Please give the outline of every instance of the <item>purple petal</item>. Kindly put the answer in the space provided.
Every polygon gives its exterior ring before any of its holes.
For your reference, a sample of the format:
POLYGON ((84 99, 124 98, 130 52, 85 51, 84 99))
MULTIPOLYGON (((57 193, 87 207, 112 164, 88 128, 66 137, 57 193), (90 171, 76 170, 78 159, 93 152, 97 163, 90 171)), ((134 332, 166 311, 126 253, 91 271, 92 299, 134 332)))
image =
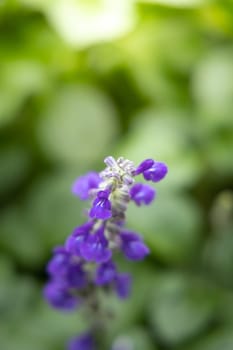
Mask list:
POLYGON ((97 195, 97 197, 94 201, 91 209, 89 213, 89 215, 91 218, 95 218, 105 220, 109 219, 112 215, 111 208, 111 203, 108 198, 109 192, 107 191, 100 191, 97 195))
POLYGON ((81 256, 80 248, 83 243, 87 238, 87 234, 81 234, 77 236, 74 236, 72 235, 68 237, 65 244, 67 251, 68 251, 73 254, 77 256, 81 256))
POLYGON ((63 250, 59 248, 59 249, 54 250, 54 255, 48 263, 47 267, 47 271, 50 275, 51 276, 57 276, 61 277, 65 275, 66 273, 70 258, 70 255, 66 252, 65 251, 63 247, 63 250))
POLYGON ((95 279, 95 283, 98 285, 104 285, 112 282, 114 279, 116 275, 116 268, 114 264, 110 261, 109 262, 101 264, 101 265, 97 267, 95 279))
POLYGON ((125 273, 121 273, 123 274, 118 274, 118 275, 115 280, 115 284, 116 292, 118 296, 120 299, 124 299, 128 297, 131 291, 131 288, 132 280, 130 275, 125 273))
POLYGON ((70 340, 70 341, 68 345, 68 350, 95 350, 94 342, 93 338, 90 333, 85 333, 81 335, 70 340))
POLYGON ((142 173, 146 170, 150 168, 152 168, 150 167, 154 164, 154 160, 152 159, 147 159, 142 162, 140 164, 136 169, 134 173, 136 175, 138 175, 142 173))
POLYGON ((45 298, 52 307, 62 310, 67 311, 71 311, 75 309, 78 303, 77 299, 70 294, 66 286, 63 284, 54 281, 50 281, 44 288, 43 293, 45 298))
POLYGON ((145 256, 149 254, 149 250, 147 246, 144 243, 136 241, 132 241, 125 245, 123 247, 123 251, 126 257, 131 260, 140 260, 144 259, 145 256))
POLYGON ((82 257, 88 261, 94 261, 92 262, 102 263, 107 261, 111 258, 112 254, 111 250, 108 249, 108 241, 105 237, 103 233, 105 228, 101 227, 95 234, 90 234, 87 240, 83 243, 81 247, 81 251, 82 257))
POLYGON ((138 234, 134 232, 130 231, 128 231, 124 230, 124 231, 120 233, 120 236, 122 240, 125 244, 131 241, 142 241, 142 237, 138 234))
POLYGON ((120 234, 122 242, 122 246, 121 247, 124 254, 129 260, 140 260, 144 259, 145 256, 149 254, 149 249, 144 243, 141 238, 141 237, 134 233, 130 232, 125 232, 120 234))
POLYGON ((139 206, 142 204, 146 204, 147 205, 151 203, 154 200, 155 196, 155 190, 151 187, 150 186, 145 184, 137 183, 130 189, 130 195, 132 200, 139 206))
POLYGON ((159 162, 154 162, 153 166, 152 167, 148 169, 143 172, 143 175, 146 180, 150 180, 154 182, 157 182, 163 179, 167 173, 168 169, 165 163, 159 162))
POLYGON ((85 242, 86 241, 91 230, 94 224, 93 222, 89 222, 76 228, 75 229, 72 234, 67 239, 65 245, 67 251, 75 255, 80 256, 80 248, 84 241, 85 242))
POLYGON ((70 288, 76 288, 80 289, 86 287, 88 282, 87 275, 85 271, 83 269, 81 265, 73 263, 73 264, 69 266, 67 273, 66 280, 70 288))
POLYGON ((107 199, 110 193, 110 191, 108 190, 101 190, 103 191, 99 191, 97 194, 97 196, 99 199, 103 199, 103 198, 107 199))
POLYGON ((89 191, 92 189, 97 189, 101 181, 101 179, 98 173, 94 172, 90 172, 85 175, 78 178, 74 183, 72 187, 72 193, 78 196, 81 200, 85 200, 89 199, 89 191))

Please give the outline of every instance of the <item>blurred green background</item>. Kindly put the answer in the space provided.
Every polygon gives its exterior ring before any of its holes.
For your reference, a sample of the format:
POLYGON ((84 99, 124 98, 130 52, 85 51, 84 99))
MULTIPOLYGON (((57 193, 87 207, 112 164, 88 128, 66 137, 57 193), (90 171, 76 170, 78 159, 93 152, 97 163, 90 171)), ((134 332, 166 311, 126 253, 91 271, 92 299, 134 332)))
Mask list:
POLYGON ((53 246, 61 244, 74 227, 84 221, 83 204, 71 195, 70 188, 74 179, 88 170, 102 170, 103 158, 109 154, 129 158, 137 164, 143 159, 152 157, 168 164, 170 173, 163 182, 157 185, 158 194, 154 205, 140 209, 131 205, 128 216, 128 226, 143 234, 152 251, 151 257, 141 264, 125 264, 125 269, 134 273, 133 297, 128 301, 106 300, 117 313, 109 327, 105 346, 117 337, 123 342, 133 342, 135 350, 233 350, 233 344, 233 127, 233 2, 229 0, 208 1, 190 0, 0 0, 0 279, 0 350, 62 350, 67 339, 86 327, 81 315, 67 315, 51 310, 42 298, 41 289, 46 279, 44 270, 53 246))

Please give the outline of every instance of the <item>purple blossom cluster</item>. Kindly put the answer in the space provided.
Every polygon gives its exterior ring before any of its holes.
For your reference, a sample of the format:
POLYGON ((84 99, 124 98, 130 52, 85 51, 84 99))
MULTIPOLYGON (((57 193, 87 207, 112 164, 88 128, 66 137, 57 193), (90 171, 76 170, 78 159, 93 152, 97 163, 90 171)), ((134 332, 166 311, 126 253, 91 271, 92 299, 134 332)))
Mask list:
MULTIPOLYGON (((49 304, 55 308, 66 311, 72 311, 84 305, 88 306, 91 298, 98 288, 115 292, 118 297, 122 299, 127 298, 130 293, 131 285, 131 275, 119 272, 114 259, 114 252, 121 252, 129 260, 138 261, 144 259, 150 252, 140 235, 125 228, 125 216, 128 205, 132 200, 137 206, 148 205, 154 200, 156 193, 153 187, 143 183, 135 183, 135 177, 141 174, 147 181, 157 182, 163 179, 167 172, 167 167, 164 163, 149 159, 145 160, 137 167, 130 161, 121 157, 116 160, 110 156, 105 159, 106 168, 101 173, 90 172, 80 177, 73 183, 72 192, 82 200, 90 200, 92 204, 88 214, 87 222, 76 228, 68 238, 63 246, 57 247, 53 250, 53 255, 47 266, 47 272, 50 278, 44 289, 44 295, 49 304)), ((69 350, 94 350, 94 339, 91 331, 71 340, 68 346, 69 350)))

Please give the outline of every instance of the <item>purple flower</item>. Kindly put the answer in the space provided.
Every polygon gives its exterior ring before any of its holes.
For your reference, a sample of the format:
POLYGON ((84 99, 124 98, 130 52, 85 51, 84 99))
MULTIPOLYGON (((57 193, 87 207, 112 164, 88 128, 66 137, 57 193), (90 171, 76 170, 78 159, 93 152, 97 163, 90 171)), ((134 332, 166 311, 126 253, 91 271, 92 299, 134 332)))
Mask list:
POLYGON ((65 280, 69 288, 74 288, 81 289, 87 286, 88 282, 87 275, 85 271, 83 270, 83 266, 74 262, 68 266, 65 280))
POLYGON ((122 245, 121 243, 121 248, 124 254, 128 259, 133 260, 142 260, 148 253, 149 255, 149 250, 148 248, 143 242, 140 236, 135 233, 127 231, 128 232, 124 232, 120 233, 122 245))
POLYGON ((63 247, 58 247, 54 249, 54 255, 49 262, 47 266, 47 271, 49 274, 49 275, 54 277, 58 275, 60 276, 64 276, 66 273, 69 262, 70 256, 63 247))
POLYGON ((130 190, 130 195, 132 200, 139 206, 142 204, 146 204, 147 205, 151 203, 154 200, 155 196, 155 190, 151 187, 148 185, 140 183, 136 183, 130 190))
POLYGON ((104 220, 108 219, 112 216, 111 207, 111 203, 108 198, 109 194, 109 191, 107 190, 103 190, 105 191, 99 191, 97 195, 97 198, 94 200, 93 205, 91 209, 89 214, 91 218, 95 218, 104 220))
POLYGON ((131 288, 132 280, 130 275, 125 273, 121 273, 120 275, 119 273, 115 279, 115 284, 116 292, 117 294, 120 299, 124 299, 128 297, 131 291, 131 288))
POLYGON ((54 255, 48 264, 47 269, 48 272, 53 279, 54 282, 56 282, 56 285, 62 286, 66 286, 67 290, 70 288, 84 288, 87 284, 87 276, 83 268, 82 264, 75 260, 72 255, 67 252, 64 247, 59 247, 54 250, 54 255))
POLYGON ((134 173, 134 175, 136 175, 143 174, 143 175, 146 180, 150 180, 154 182, 157 182, 163 179, 165 176, 168 170, 168 169, 165 163, 155 161, 152 159, 146 159, 137 167, 134 173))
POLYGON ((126 213, 131 198, 138 206, 151 204, 156 194, 153 188, 144 183, 133 184, 134 176, 142 174, 145 179, 154 182, 160 181, 167 174, 167 167, 164 163, 155 161, 147 158, 136 167, 133 162, 122 157, 115 159, 110 156, 105 159, 106 168, 100 173, 91 172, 76 179, 72 187, 72 192, 83 200, 91 199, 92 205, 88 212, 88 222, 76 228, 66 240, 65 245, 54 250, 53 255, 47 266, 50 279, 43 291, 45 298, 52 307, 70 312, 81 304, 91 312, 90 316, 92 327, 90 331, 71 339, 68 345, 68 350, 95 350, 94 338, 99 320, 99 312, 96 313, 96 306, 101 308, 101 304, 96 304, 96 295, 101 287, 107 291, 116 293, 121 300, 129 296, 131 288, 131 275, 123 273, 119 273, 112 257, 115 250, 121 251, 126 258, 134 261, 141 260, 149 253, 149 249, 138 234, 125 229, 126 213))
POLYGON ((86 241, 94 224, 94 222, 90 221, 76 228, 75 229, 72 234, 67 239, 65 245, 66 249, 68 252, 81 257, 80 248, 84 241, 86 241))
POLYGON ((90 333, 85 333, 81 335, 70 340, 70 341, 68 345, 68 350, 93 350, 95 349, 94 342, 93 338, 90 333))
POLYGON ((138 175, 142 173, 152 167, 154 163, 154 160, 152 159, 147 159, 145 160, 139 164, 139 165, 136 169, 134 173, 134 175, 138 175))
POLYGON ((74 183, 72 187, 72 193, 78 196, 81 200, 85 200, 89 199, 89 191, 92 189, 96 189, 100 183, 101 181, 101 179, 98 173, 94 172, 90 172, 85 175, 78 178, 74 183))
POLYGON ((116 268, 112 261, 108 261, 108 262, 102 264, 97 267, 96 272, 95 279, 95 283, 98 285, 104 285, 112 282, 114 279, 116 275, 116 268))
POLYGON ((84 241, 80 248, 81 253, 83 258, 87 260, 88 261, 90 261, 98 263, 102 263, 107 261, 111 258, 112 254, 111 250, 108 249, 108 240, 105 238, 104 233, 104 227, 102 226, 93 234, 89 235, 86 241, 84 241))
POLYGON ((153 165, 148 169, 143 172, 143 175, 146 180, 150 180, 154 182, 157 182, 163 179, 167 173, 168 169, 165 163, 155 161, 153 165))
POLYGON ((66 285, 62 283, 55 281, 50 281, 45 287, 43 291, 43 293, 45 298, 52 307, 62 310, 67 311, 71 311, 75 309, 78 303, 77 298, 74 297, 70 294, 68 289, 66 285))

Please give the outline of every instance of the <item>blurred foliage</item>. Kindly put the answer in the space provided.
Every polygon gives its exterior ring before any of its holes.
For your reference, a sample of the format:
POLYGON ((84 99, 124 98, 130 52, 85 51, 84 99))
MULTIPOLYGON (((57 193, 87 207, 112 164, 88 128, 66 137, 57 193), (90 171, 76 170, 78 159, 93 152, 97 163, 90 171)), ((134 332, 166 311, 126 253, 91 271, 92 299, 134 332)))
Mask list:
POLYGON ((74 227, 84 221, 84 205, 70 194, 70 187, 76 177, 90 169, 100 170, 106 155, 123 156, 133 160, 136 164, 144 158, 152 157, 166 162, 169 167, 169 174, 164 182, 156 186, 157 197, 153 206, 142 209, 130 206, 127 226, 143 234, 152 251, 149 259, 137 265, 122 262, 123 268, 134 273, 133 297, 123 304, 114 297, 102 299, 105 307, 114 310, 115 316, 110 323, 102 347, 108 349, 114 340, 116 346, 125 345, 136 350, 233 350, 233 342, 233 101, 233 4, 231 0, 0 0, 0 252, 0 348, 6 350, 63 350, 68 338, 86 328, 81 314, 67 315, 51 310, 42 299, 41 289, 45 280, 45 265, 53 246, 61 244, 74 227))

